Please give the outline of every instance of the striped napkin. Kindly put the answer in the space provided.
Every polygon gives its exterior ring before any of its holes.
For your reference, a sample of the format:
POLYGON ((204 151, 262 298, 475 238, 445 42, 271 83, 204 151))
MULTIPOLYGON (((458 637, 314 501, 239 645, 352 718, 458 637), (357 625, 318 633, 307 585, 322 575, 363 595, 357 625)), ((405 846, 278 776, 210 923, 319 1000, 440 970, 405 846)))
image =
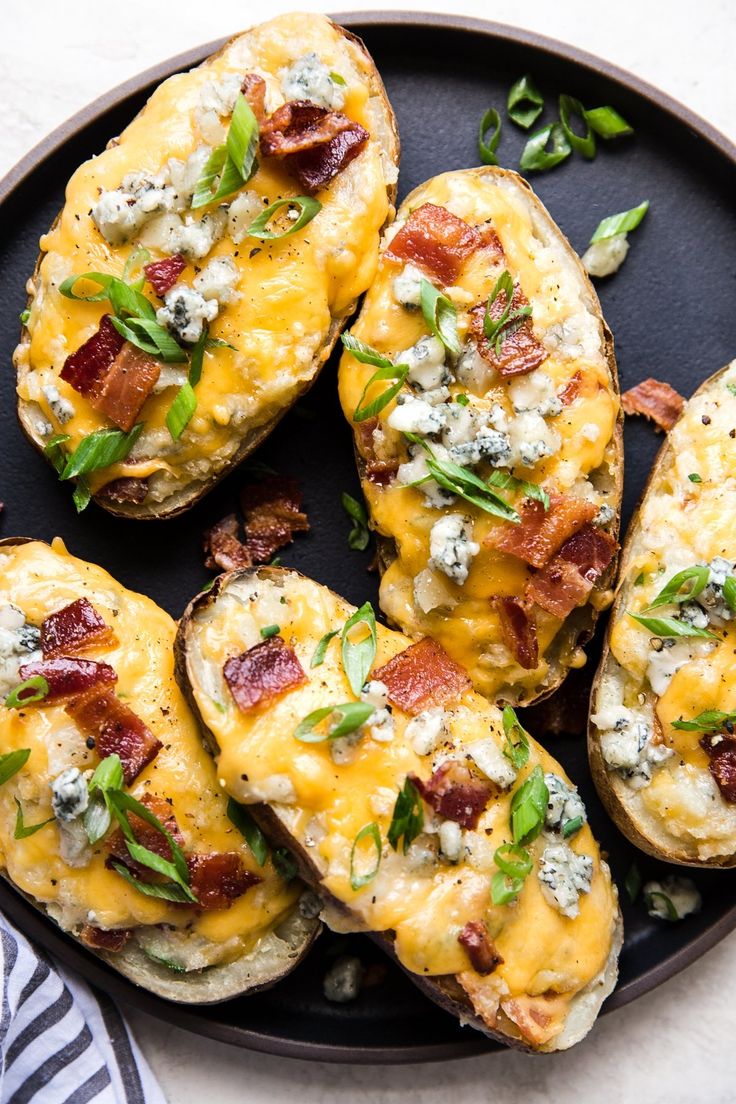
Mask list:
POLYGON ((0 1104, 165 1104, 165 1099, 119 1011, 105 995, 96 992, 28 942, 25 937, 0 914, 0 954, 3 982, 0 1016, 0 1104))

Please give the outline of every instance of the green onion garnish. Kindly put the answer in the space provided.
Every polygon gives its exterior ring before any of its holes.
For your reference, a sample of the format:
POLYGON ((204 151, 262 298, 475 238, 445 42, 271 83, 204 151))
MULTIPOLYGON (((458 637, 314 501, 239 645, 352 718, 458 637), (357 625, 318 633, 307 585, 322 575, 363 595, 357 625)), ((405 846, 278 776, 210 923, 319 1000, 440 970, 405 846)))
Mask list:
MULTIPOLYGON (((147 883, 137 878, 121 863, 113 861, 110 866, 125 880, 145 896, 171 901, 176 903, 189 904, 197 901, 189 888, 172 881, 164 883, 147 883)), ((147 851, 143 847, 141 851, 147 851)))
POLYGON ((528 140, 521 155, 520 166, 521 171, 535 171, 540 172, 549 170, 555 167, 570 156, 572 148, 560 123, 556 122, 547 126, 536 132, 528 140), (546 148, 551 140, 551 149, 546 148))
POLYGON ((166 415, 166 423, 173 440, 178 440, 194 414, 197 406, 197 401, 194 389, 200 381, 202 375, 205 349, 209 344, 215 344, 208 338, 208 328, 205 326, 192 351, 187 381, 182 386, 177 393, 166 415))
POLYGON ((20 313, 19 319, 22 325, 25 326, 27 325, 30 318, 30 309, 26 309, 20 313))
POLYGON ((359 729, 371 716, 375 711, 373 706, 365 702, 351 702, 319 708, 307 715, 298 725, 294 732, 294 737, 302 743, 319 743, 340 738, 351 734, 359 729), (315 732, 316 727, 327 718, 334 715, 336 719, 326 732, 315 732))
POLYGON ((4 703, 6 708, 19 709, 29 705, 35 704, 45 699, 49 692, 49 685, 47 679, 39 675, 30 678, 16 686, 7 696, 4 703))
POLYGON ((279 876, 287 882, 291 882, 298 872, 297 864, 292 854, 287 848, 282 847, 280 848, 275 848, 272 853, 272 860, 274 868, 279 876))
POLYGON ((138 246, 131 251, 126 261, 123 269, 122 278, 125 283, 132 284, 138 291, 144 285, 146 277, 143 271, 144 266, 150 261, 151 255, 149 251, 142 246, 138 246))
POLYGON ((347 84, 346 80, 338 72, 332 71, 329 74, 331 81, 340 86, 346 86, 347 84))
POLYGON ((562 834, 564 838, 569 838, 580 830, 584 822, 582 816, 578 816, 563 823, 562 828, 562 834))
POLYGON ((703 481, 701 476, 697 473, 690 473, 688 476, 688 480, 693 483, 697 484, 701 484, 703 481))
POLYGON ((459 393, 454 398, 454 402, 462 406, 469 406, 470 402, 468 395, 463 393, 459 393))
POLYGON ((461 346, 457 331, 457 311, 450 299, 441 292, 429 281, 423 277, 420 283, 420 303, 424 319, 430 330, 441 342, 447 351, 456 356, 460 356, 461 346))
POLYGON ((485 165, 498 165, 496 150, 500 140, 502 125, 501 117, 496 109, 492 107, 484 112, 479 125, 478 142, 480 159, 485 165), (486 132, 493 128, 492 134, 486 140, 486 132))
POLYGON ((502 489, 508 489, 519 492, 531 499, 538 501, 542 504, 545 511, 550 510, 550 500, 549 495, 543 487, 528 481, 518 479, 509 473, 497 469, 488 477, 488 485, 502 489))
POLYGON ((213 150, 197 183, 191 205, 194 209, 214 203, 240 189, 251 177, 257 167, 256 158, 259 133, 258 123, 244 95, 240 92, 237 98, 225 144, 213 150))
POLYGON ((366 602, 345 622, 341 634, 341 654, 343 668, 353 694, 359 697, 375 659, 377 647, 377 634, 375 614, 370 602, 366 602))
POLYGON ((247 809, 230 797, 227 803, 227 815, 231 822, 240 832, 246 841, 259 865, 263 866, 268 858, 269 848, 265 837, 247 809))
POLYGON ((125 839, 128 851, 132 859, 170 880, 168 884, 151 886, 136 879, 120 864, 113 863, 113 868, 145 894, 162 898, 196 903, 197 899, 189 887, 190 875, 186 859, 181 849, 172 836, 154 814, 144 805, 122 790, 109 788, 103 792, 110 811, 117 821, 125 839), (171 850, 172 860, 168 860, 138 843, 128 818, 128 813, 135 814, 164 836, 171 850))
POLYGON ((168 363, 179 363, 186 360, 186 355, 181 347, 164 327, 154 320, 142 317, 128 317, 123 319, 112 315, 111 321, 116 330, 127 340, 145 352, 168 363))
POLYGON ((695 637, 709 639, 717 639, 716 635, 708 630, 699 628, 687 622, 668 617, 662 618, 648 617, 627 611, 629 616, 657 637, 695 637))
POLYGON ((343 492, 341 498, 343 508, 354 523, 348 535, 348 544, 351 549, 363 551, 367 548, 370 537, 367 513, 364 505, 347 492, 343 492))
POLYGON ((658 901, 661 901, 664 905, 667 920, 671 922, 679 921, 680 917, 672 901, 668 895, 660 891, 651 891, 646 893, 644 899, 646 907, 648 911, 652 910, 658 901))
POLYGON ((87 272, 82 274, 67 277, 59 286, 58 291, 63 296, 76 301, 91 302, 96 302, 108 299, 108 289, 115 277, 109 274, 94 272, 87 272), (78 282, 84 280, 98 284, 101 290, 89 295, 79 295, 73 289, 78 282))
POLYGON ((690 601, 698 596, 703 590, 708 582, 709 568, 704 565, 696 565, 676 573, 647 608, 647 612, 663 605, 678 604, 690 601))
POLYGON ((499 871, 493 875, 491 882, 491 898, 494 905, 501 906, 512 903, 517 897, 523 887, 525 879, 509 879, 503 872, 499 871))
POLYGON ((2 785, 15 775, 26 763, 31 753, 29 749, 20 749, 0 755, 0 785, 2 785))
POLYGON ((544 102, 543 98, 530 75, 526 74, 513 84, 508 94, 507 103, 507 111, 510 118, 515 124, 526 130, 530 128, 542 113, 544 102))
POLYGON ((280 630, 280 626, 277 624, 271 624, 260 629, 260 634, 263 639, 268 639, 279 634, 280 630))
POLYGON ((324 661, 328 645, 333 638, 338 634, 339 630, 334 630, 325 634, 318 643, 310 663, 310 669, 320 666, 324 661))
POLYGON ((736 578, 733 576, 728 576, 725 581, 723 587, 722 592, 724 600, 732 611, 736 613, 736 578))
POLYGON ((358 422, 370 419, 380 412, 396 395, 402 387, 409 370, 409 365, 394 364, 370 346, 349 334, 343 334, 341 338, 344 347, 361 363, 376 366, 377 370, 369 379, 363 390, 353 415, 353 421, 358 422), (384 390, 377 398, 364 405, 367 393, 373 384, 390 378, 396 381, 393 385, 384 390))
POLYGON ((356 836, 351 849, 350 864, 350 883, 353 890, 359 890, 372 881, 375 877, 380 866, 382 847, 380 834, 378 826, 374 821, 362 827, 356 836), (373 866, 362 874, 358 874, 355 868, 356 850, 364 840, 369 840, 375 852, 375 860, 373 866))
POLYGON ((123 460, 129 455, 143 429, 142 423, 138 423, 127 434, 118 429, 105 429, 97 431, 83 438, 78 446, 69 457, 63 470, 60 475, 60 479, 65 480, 101 469, 123 460))
POLYGON ((499 870, 510 878, 526 878, 531 871, 533 865, 531 856, 528 851, 518 844, 507 842, 497 848, 494 855, 494 861, 499 870))
POLYGON ((306 226, 317 214, 321 208, 321 202, 309 196, 295 196, 277 200, 263 211, 248 227, 247 234, 260 240, 273 240, 286 238, 306 226), (298 209, 300 215, 284 230, 279 232, 269 228, 269 224, 274 215, 284 207, 298 209))
POLYGON ((580 101, 573 97, 563 93, 559 98, 559 107, 560 123, 570 145, 587 159, 595 158, 596 148, 595 135, 584 108, 580 101), (587 132, 582 136, 577 134, 572 128, 570 121, 571 115, 577 116, 585 126, 587 132))
POLYGON ((508 705, 503 708, 502 719, 505 737, 503 753, 517 771, 525 766, 529 758, 530 750, 529 735, 519 721, 514 709, 508 705))
POLYGON ((638 227, 645 215, 649 207, 649 201, 645 200, 635 208, 604 218, 599 224, 590 240, 590 244, 606 239, 621 233, 626 233, 638 227))
POLYGON ((513 842, 519 844, 527 844, 538 836, 544 824, 546 808, 549 800, 549 793, 541 766, 536 766, 522 785, 515 791, 511 803, 511 823, 513 842))
POLYGON ((633 129, 613 107, 608 106, 585 110, 585 118, 595 133, 606 140, 630 135, 634 133, 633 129))
POLYGON ((14 839, 21 839, 29 837, 33 835, 42 828, 56 819, 53 815, 45 820, 32 825, 25 825, 24 820, 22 807, 20 802, 16 796, 14 799, 17 809, 14 833, 14 839))
POLYGON ((717 732, 729 726, 736 726, 736 712, 725 712, 717 710, 705 710, 692 719, 687 721, 681 718, 676 721, 672 722, 672 727, 678 730, 687 731, 717 732))
POLYGON ((404 433, 408 440, 421 446, 427 454, 426 463, 429 475, 408 485, 418 486, 430 479, 434 479, 440 486, 490 514, 520 524, 520 517, 516 510, 501 497, 494 492, 489 483, 485 482, 468 469, 449 461, 437 459, 426 441, 414 434, 404 433))
POLYGON ((529 305, 519 308, 512 308, 514 289, 513 280, 508 270, 504 270, 498 278, 490 295, 486 307, 483 324, 484 335, 490 343, 495 345, 496 356, 500 355, 501 347, 511 325, 531 315, 533 309, 529 305), (502 293, 506 304, 501 314, 496 320, 491 315, 491 307, 499 298, 502 293))
POLYGON ((394 851, 398 850, 399 841, 403 838, 403 853, 406 854, 413 840, 422 832, 424 825, 424 816, 422 802, 417 788, 410 779, 406 778, 403 788, 398 793, 387 835, 388 842, 394 851))
POLYGON ((117 754, 112 754, 101 760, 89 782, 88 789, 90 797, 89 803, 84 815, 83 824, 90 844, 95 845, 107 832, 111 824, 112 815, 107 796, 109 791, 122 789, 124 782, 124 774, 121 761, 117 754))
POLYGON ((636 863, 632 863, 625 877, 624 884, 629 901, 633 903, 636 899, 641 889, 642 879, 640 871, 636 863))

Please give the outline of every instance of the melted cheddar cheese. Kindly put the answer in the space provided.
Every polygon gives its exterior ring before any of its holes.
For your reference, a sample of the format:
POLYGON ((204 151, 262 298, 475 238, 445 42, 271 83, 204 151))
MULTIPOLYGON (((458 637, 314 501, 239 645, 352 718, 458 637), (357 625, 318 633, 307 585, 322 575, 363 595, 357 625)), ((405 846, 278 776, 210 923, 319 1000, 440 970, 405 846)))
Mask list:
MULTIPOLYGON (((509 837, 510 790, 492 798, 476 829, 464 831, 466 857, 456 865, 439 861, 429 871, 416 868, 412 859, 384 844, 376 878, 357 891, 351 887, 351 848, 360 830, 373 821, 385 842, 397 794, 409 772, 427 778, 430 759, 419 755, 405 732, 409 716, 393 708, 394 734, 388 742, 380 742, 369 732, 360 739, 349 762, 334 761, 328 743, 303 743, 294 738, 295 727, 307 714, 327 704, 350 701, 352 694, 341 663, 339 637, 329 644, 324 662, 310 671, 310 663, 322 635, 342 625, 353 609, 324 587, 289 572, 277 582, 251 576, 230 582, 214 604, 198 609, 188 630, 187 669, 200 714, 220 747, 217 765, 221 786, 241 802, 266 800, 318 869, 323 888, 350 908, 355 926, 394 934, 397 957, 410 972, 427 976, 458 974, 478 1010, 489 1001, 497 1014, 500 999, 556 993, 562 997, 550 1037, 561 1029, 570 1000, 598 977, 609 958, 617 912, 615 890, 587 823, 569 842, 576 853, 590 857, 594 866, 590 892, 579 896, 579 914, 573 920, 562 915, 545 900, 535 871, 526 879, 517 904, 492 906, 490 890, 494 850, 509 837), (261 641, 260 628, 275 623, 309 675, 307 683, 245 713, 234 703, 222 674, 224 661, 261 641), (503 962, 489 978, 476 974, 457 938, 467 921, 484 919, 503 962)), ((504 738, 499 710, 472 691, 444 712, 448 735, 438 752, 437 761, 473 740, 488 736, 500 747, 504 738)), ((408 646, 409 639, 379 625, 375 669, 408 646)), ((528 764, 519 773, 514 789, 536 765, 562 775, 561 768, 534 742, 528 764)), ((530 847, 536 859, 549 840, 542 836, 530 847)))
MULTIPOLYGON (((395 144, 373 64, 363 50, 321 15, 285 15, 236 38, 195 70, 173 76, 156 89, 143 110, 105 151, 82 165, 69 181, 64 208, 50 232, 41 239, 42 260, 34 288, 27 333, 16 353, 19 399, 31 405, 27 420, 37 441, 59 432, 69 435, 65 448, 71 452, 86 435, 111 424, 59 376, 66 358, 93 334, 110 304, 75 302, 58 294, 61 281, 90 270, 121 276, 126 261, 137 248, 139 235, 122 245, 110 245, 99 232, 90 214, 101 193, 119 188, 126 173, 158 174, 171 158, 185 160, 206 142, 200 130, 202 91, 214 82, 255 71, 268 82, 267 109, 274 110, 285 100, 278 73, 310 51, 345 81, 343 112, 370 131, 370 139, 363 151, 318 194, 322 207, 308 227, 280 241, 260 241, 247 236, 237 245, 227 232, 206 257, 186 267, 178 283, 191 285, 196 273, 214 258, 232 258, 238 269, 235 300, 223 304, 209 334, 236 348, 216 347, 206 353, 196 412, 180 440, 173 441, 164 421, 177 390, 171 386, 149 397, 140 415, 145 430, 127 460, 90 475, 92 491, 123 475, 149 479, 148 502, 163 502, 192 483, 203 485, 232 461, 243 438, 281 413, 313 379, 328 351, 330 332, 370 283, 376 269, 379 231, 391 214, 387 188, 396 180, 395 144), (51 384, 73 406, 74 416, 60 424, 46 391, 51 384)), ((300 189, 274 159, 262 159, 247 189, 265 206, 300 189)), ((191 213, 196 220, 213 207, 191 213)), ((147 286, 144 293, 159 304, 147 286)))
POLYGON ((55 820, 26 839, 15 839, 16 798, 21 802, 26 825, 51 817, 51 783, 62 771, 75 765, 82 772, 93 769, 99 761, 61 702, 10 709, 0 705, 0 751, 30 748, 27 765, 0 788, 0 862, 13 883, 43 906, 64 928, 74 930, 86 923, 99 927, 144 929, 151 925, 168 925, 187 933, 198 943, 209 945, 209 962, 230 961, 249 951, 293 909, 299 890, 284 883, 269 862, 261 869, 243 838, 226 815, 226 800, 217 786, 214 765, 203 746, 199 729, 173 677, 174 621, 150 600, 125 589, 101 568, 72 557, 58 538, 51 547, 38 541, 0 550, 0 605, 11 603, 22 611, 29 622, 38 626, 48 614, 85 596, 116 634, 115 646, 90 650, 85 656, 111 664, 118 676, 116 692, 143 720, 164 745, 152 762, 140 773, 128 791, 139 800, 149 793, 169 800, 189 852, 237 851, 245 867, 264 878, 226 909, 201 912, 144 895, 104 864, 108 853, 103 841, 94 847, 83 864, 71 866, 61 857, 59 824, 55 820))
MULTIPOLYGON (((537 212, 518 184, 479 169, 444 174, 419 187, 406 199, 384 241, 384 250, 410 213, 424 203, 441 205, 474 227, 490 222, 504 248, 505 262, 490 261, 482 249, 467 260, 454 287, 442 289, 457 308, 460 338, 466 335, 468 309, 487 300, 504 266, 520 285, 532 308, 533 329, 549 354, 541 366, 558 395, 577 376, 579 397, 548 422, 561 438, 560 450, 529 468, 514 467, 514 476, 617 509, 615 482, 610 477, 619 407, 606 357, 601 320, 560 242, 541 232, 537 212)), ((503 640, 499 618, 489 599, 496 596, 522 596, 532 570, 520 559, 483 544, 499 520, 459 497, 453 505, 437 508, 427 503, 420 487, 404 486, 396 479, 385 486, 364 477, 363 486, 374 530, 395 543, 396 556, 386 569, 381 582, 380 605, 388 617, 409 636, 433 635, 469 673, 476 688, 486 695, 528 700, 541 691, 550 672, 547 657, 563 623, 542 609, 535 609, 540 665, 527 671, 516 663, 503 640), (418 601, 414 583, 429 564, 430 531, 442 514, 460 513, 472 519, 474 541, 480 546, 463 585, 439 576, 445 600, 427 612, 418 601)), ((429 332, 421 312, 398 303, 392 284, 400 268, 384 257, 351 333, 397 363, 401 353, 429 332)), ((346 417, 351 421, 361 394, 374 370, 345 353, 340 366, 340 397, 346 417)), ((513 419, 508 383, 489 368, 494 380, 486 393, 471 400, 479 412, 499 405, 513 419)), ((406 460, 406 444, 386 422, 395 406, 394 401, 380 413, 384 455, 406 460)), ((564 668, 585 663, 583 652, 571 646, 562 658, 564 668)), ((462 385, 450 384, 451 399, 466 391, 462 385)), ((523 495, 503 493, 517 507, 523 495)))

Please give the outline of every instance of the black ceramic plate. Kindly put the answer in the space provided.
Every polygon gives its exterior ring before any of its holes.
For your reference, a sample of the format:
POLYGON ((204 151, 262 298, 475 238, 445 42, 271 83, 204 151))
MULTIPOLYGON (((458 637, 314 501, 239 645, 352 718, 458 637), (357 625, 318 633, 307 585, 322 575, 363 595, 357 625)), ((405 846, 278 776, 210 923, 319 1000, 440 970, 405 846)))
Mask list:
MULTIPOLYGON (((736 151, 724 138, 668 98, 605 63, 558 44, 510 28, 440 16, 374 14, 336 18, 364 38, 381 71, 398 117, 403 149, 400 185, 402 195, 432 174, 477 163, 477 124, 487 106, 503 107, 509 84, 525 71, 533 73, 551 105, 559 92, 570 92, 589 106, 613 103, 637 129, 633 139, 603 146, 593 163, 574 156, 556 170, 533 179, 536 190, 575 247, 582 252, 600 217, 651 199, 651 211, 635 235, 623 270, 599 288, 605 315, 615 335, 623 388, 649 375, 668 380, 685 395, 736 354, 736 315, 733 310, 736 151)), ((26 281, 34 266, 38 240, 62 205, 65 183, 73 169, 123 128, 160 80, 201 60, 221 43, 213 43, 157 67, 92 104, 33 151, 0 186, 3 237, 0 246, 2 373, 0 497, 5 503, 1 535, 62 536, 76 555, 101 563, 128 586, 145 592, 176 616, 205 580, 199 545, 203 529, 234 508, 242 476, 235 473, 189 513, 175 521, 145 524, 113 519, 94 506, 77 518, 69 495, 22 436, 16 422, 12 357, 26 281)), ((335 1061, 402 1062, 465 1056, 495 1047, 430 1004, 365 938, 325 936, 292 976, 270 992, 202 1010, 184 1010, 136 989, 75 944, 3 884, 0 905, 28 934, 117 998, 203 1035, 278 1054, 335 1061), (386 968, 385 977, 348 1005, 331 1005, 322 998, 321 981, 331 957, 347 950, 386 968)), ((376 578, 367 572, 370 555, 349 551, 340 491, 359 493, 349 431, 338 409, 333 360, 313 390, 278 427, 257 458, 301 480, 313 530, 287 550, 283 560, 358 603, 376 597, 376 578)), ((736 871, 693 873, 704 899, 702 911, 677 925, 654 921, 622 892, 626 929, 620 984, 607 1009, 625 1004, 691 962, 736 925, 736 871)), ((645 878, 662 868, 644 856, 636 855, 603 814, 590 781, 584 743, 579 737, 554 740, 551 747, 580 786, 620 887, 635 857, 645 878)), ((635 419, 626 429, 625 523, 639 495, 659 443, 648 426, 635 419)), ((516 167, 525 136, 506 122, 499 156, 505 166, 516 167)), ((590 667, 597 662, 596 644, 590 647, 590 667)))

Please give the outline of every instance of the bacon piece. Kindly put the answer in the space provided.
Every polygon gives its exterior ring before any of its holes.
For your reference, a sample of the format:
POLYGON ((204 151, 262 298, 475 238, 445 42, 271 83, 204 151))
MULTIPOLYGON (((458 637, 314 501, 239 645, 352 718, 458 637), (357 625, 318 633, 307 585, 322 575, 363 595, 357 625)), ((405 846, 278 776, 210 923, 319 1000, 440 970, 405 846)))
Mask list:
POLYGON ((95 395, 89 398, 94 408, 107 416, 114 424, 127 433, 133 427, 144 404, 150 395, 160 375, 161 363, 129 342, 125 343, 107 370, 103 380, 98 383, 95 395))
POLYGON ((239 524, 235 514, 230 514, 204 533, 203 543, 205 558, 205 567, 211 570, 218 570, 229 571, 252 566, 253 560, 249 551, 239 538, 239 524))
POLYGON ((699 742, 710 758, 709 767, 712 775, 718 786, 725 801, 736 805, 736 738, 730 734, 722 732, 714 734, 706 734, 699 742))
POLYGON ((267 88, 264 78, 255 73, 246 73, 241 86, 241 90, 259 124, 263 122, 266 116, 265 99, 267 88))
POLYGON ((490 255, 488 259, 490 263, 499 263, 504 260, 505 255, 501 241, 496 232, 489 222, 476 227, 481 239, 478 248, 488 252, 490 255))
POLYGON ((172 288, 186 267, 187 262, 182 254, 178 253, 173 255, 145 265, 143 270, 148 281, 159 298, 164 298, 165 294, 172 288))
POLYGON ((95 950, 102 950, 114 953, 122 950, 132 936, 132 929, 102 929, 89 924, 84 924, 80 932, 79 937, 86 946, 95 950))
POLYGON ((530 579, 526 589, 527 600, 539 606, 556 617, 563 619, 574 609, 585 602, 594 584, 611 562, 617 546, 613 537, 598 527, 588 524, 566 541, 555 556, 538 572, 530 579))
POLYGON ((563 406, 569 406, 577 399, 581 391, 582 379, 582 373, 578 369, 557 395, 563 406))
POLYGON ((685 399, 667 383, 649 377, 622 394, 622 406, 626 415, 641 415, 655 423, 658 428, 667 431, 671 429, 679 418, 684 408, 685 399))
POLYGON ((246 546, 254 564, 270 561, 279 549, 293 541, 294 533, 308 531, 309 525, 306 514, 301 511, 302 496, 297 481, 289 477, 272 475, 257 482, 247 484, 241 492, 240 501, 245 520, 246 546))
POLYGON ((313 192, 324 186, 359 154, 369 139, 369 134, 361 125, 339 112, 328 111, 308 100, 286 102, 264 121, 260 129, 260 145, 263 156, 280 158, 289 172, 294 176, 306 192, 313 192))
MULTIPOLYGON (((489 341, 484 332, 484 323, 486 304, 479 304, 470 311, 470 329, 476 341, 479 353, 503 378, 526 374, 540 366, 547 358, 548 354, 543 346, 534 335, 530 319, 526 317, 519 322, 513 322, 503 333, 498 356, 495 351, 496 341, 489 341)), ((496 322, 502 315, 506 306, 506 292, 500 292, 490 306, 490 317, 496 322)), ((528 301, 519 285, 515 283, 512 299, 512 311, 528 306, 528 301)))
POLYGON ((126 784, 130 785, 137 776, 157 755, 163 745, 141 719, 111 691, 100 692, 93 690, 72 700, 66 707, 66 711, 75 721, 82 731, 94 738, 98 754, 102 759, 114 753, 120 757, 126 784))
POLYGON ((521 524, 502 523, 495 527, 485 539, 484 543, 500 551, 513 555, 538 568, 543 567, 567 539, 592 520, 597 512, 596 504, 583 499, 554 492, 549 494, 550 506, 546 512, 541 502, 530 499, 525 500, 520 510, 521 524))
POLYGON ((503 595, 492 600, 498 612, 504 641, 518 663, 523 669, 532 670, 538 666, 539 658, 536 625, 523 604, 515 598, 503 595))
POLYGON ((122 348, 125 340, 114 327, 110 315, 103 315, 96 333, 74 352, 68 356, 60 373, 60 377, 79 393, 88 399, 95 395, 107 371, 122 348))
POLYGON ((481 814, 486 807, 490 798, 497 790, 493 784, 479 779, 473 775, 468 767, 456 761, 446 761, 434 770, 429 780, 425 781, 412 774, 408 776, 426 802, 443 818, 453 820, 464 828, 475 828, 481 814))
POLYGON ((443 705, 448 702, 458 700, 471 686, 470 680, 466 672, 445 651, 440 644, 429 638, 424 638, 396 655, 383 666, 374 672, 373 678, 387 685, 389 700, 405 712, 415 715, 426 709, 443 705))
POLYGON ((41 626, 40 645, 45 660, 61 654, 75 654, 93 647, 112 647, 117 641, 112 630, 86 598, 80 598, 45 618, 41 626))
POLYGON ((355 424, 356 436, 356 446, 360 455, 364 462, 366 476, 372 482, 378 485, 385 486, 392 482, 394 476, 398 470, 399 464, 398 458, 390 459, 381 459, 377 457, 374 445, 374 433, 379 425, 379 418, 375 417, 355 424))
MULTIPOLYGON (((134 876, 143 881, 156 881, 159 876, 148 867, 134 860, 128 850, 122 829, 118 829, 107 839, 106 844, 109 854, 107 865, 111 865, 113 860, 122 863, 134 876)), ((167 861, 172 861, 173 857, 170 844, 163 834, 134 813, 128 812, 128 818, 133 834, 137 842, 167 861)), ((159 821, 179 846, 183 847, 184 839, 169 802, 157 795, 146 793, 140 801, 159 821)))
POLYGON ((97 497, 119 505, 129 503, 138 504, 144 501, 148 492, 148 480, 136 477, 122 477, 105 484, 97 493, 97 497))
POLYGON ((490 938, 486 924, 482 920, 468 921, 458 936, 458 941, 467 953, 473 969, 479 974, 486 976, 492 972, 505 961, 498 952, 490 938))
POLYGON ((237 898, 241 896, 252 886, 262 882, 261 877, 245 868, 237 852, 222 852, 205 854, 196 853, 187 856, 190 878, 190 888, 197 898, 199 908, 207 910, 228 908, 237 898))
POLYGON ((38 676, 45 678, 49 687, 49 692, 43 702, 48 702, 83 693, 94 687, 111 686, 117 681, 117 674, 110 665, 91 660, 63 656, 23 665, 19 670, 20 677, 24 680, 38 676))
POLYGON ((223 669, 224 677, 237 704, 241 710, 246 711, 306 682, 307 678, 296 654, 277 634, 265 640, 240 655, 227 660, 223 669))
POLYGON ((464 263, 470 255, 490 241, 488 233, 470 225, 443 207, 430 203, 425 203, 411 213, 405 223, 392 239, 384 254, 385 259, 416 264, 434 279, 446 286, 454 284, 464 263))

